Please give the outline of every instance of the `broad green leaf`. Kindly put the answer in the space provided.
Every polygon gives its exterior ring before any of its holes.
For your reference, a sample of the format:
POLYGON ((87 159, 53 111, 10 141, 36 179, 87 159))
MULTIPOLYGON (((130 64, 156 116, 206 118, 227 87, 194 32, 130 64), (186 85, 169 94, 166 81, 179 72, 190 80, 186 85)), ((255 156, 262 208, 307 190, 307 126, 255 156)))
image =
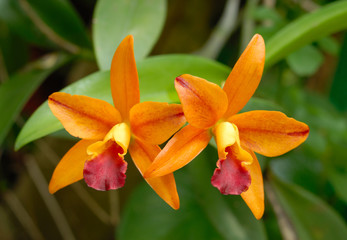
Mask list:
MULTIPOLYGON (((174 79, 181 74, 187 73, 198 76, 219 84, 226 79, 230 71, 229 68, 217 62, 199 57, 187 55, 162 55, 144 59, 137 63, 140 82, 141 101, 178 102, 178 97, 175 91, 174 84, 174 79)), ((35 112, 27 122, 21 131, 17 139, 15 148, 18 149, 24 145, 32 141, 61 129, 62 125, 51 113, 46 102, 35 112)), ((112 103, 108 71, 102 71, 90 75, 71 85, 61 90, 66 93, 84 95, 101 99, 112 103)))
POLYGON ((151 240, 196 239, 204 240, 217 239, 231 239, 235 240, 248 239, 256 239, 258 240, 267 239, 264 230, 262 222, 255 219, 246 205, 239 196, 223 196, 210 184, 210 179, 216 165, 208 160, 213 159, 217 160, 217 151, 211 147, 209 147, 185 168, 175 174, 181 205, 180 209, 176 211, 167 206, 153 191, 148 185, 142 184, 133 193, 126 205, 120 223, 117 234, 119 240, 128 239, 151 240))
POLYGON ((336 2, 326 5, 315 11, 299 18, 286 26, 266 42, 266 67, 268 68, 294 51, 303 46, 330 34, 343 30, 347 28, 347 1, 336 1, 336 2))
POLYGON ((41 31, 52 41, 58 45, 70 51, 75 53, 81 50, 80 48, 90 48, 91 44, 89 40, 81 19, 76 12, 69 1, 65 0, 51 0, 47 1, 37 0, 21 0, 20 4, 22 8, 41 31))
POLYGON ((304 240, 308 239, 309 240, 328 240, 332 239, 341 240, 345 239, 347 235, 347 228, 344 221, 334 210, 318 197, 298 186, 285 183, 273 177, 270 183, 276 195, 279 202, 293 226, 299 239, 304 240))
POLYGON ((135 0, 131 1, 125 0, 98 0, 94 14, 93 25, 93 35, 94 47, 98 64, 101 70, 109 70, 112 57, 117 47, 124 37, 130 34, 133 35, 135 40, 134 49, 136 59, 140 60, 147 56, 156 42, 160 34, 165 21, 166 11, 166 0, 135 0))
POLYGON ((322 64, 324 60, 324 58, 321 52, 315 47, 311 45, 307 45, 290 54, 287 58, 287 62, 291 69, 298 75, 304 77, 313 75, 319 68, 322 64))
POLYGON ((43 82, 48 75, 67 61, 67 57, 62 55, 52 54, 42 59, 31 66, 30 70, 16 74, 7 81, 0 86, 0 110, 1 114, 0 123, 0 145, 1 145, 11 126, 13 122, 19 113, 26 102, 39 85, 43 82))

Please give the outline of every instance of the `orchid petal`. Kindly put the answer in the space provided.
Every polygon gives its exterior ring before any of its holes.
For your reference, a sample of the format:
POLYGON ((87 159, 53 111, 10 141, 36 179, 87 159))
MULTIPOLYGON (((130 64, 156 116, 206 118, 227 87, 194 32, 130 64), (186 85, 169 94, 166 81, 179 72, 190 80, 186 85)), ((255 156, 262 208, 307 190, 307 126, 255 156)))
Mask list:
POLYGON ((111 89, 114 105, 120 112, 123 120, 128 120, 130 110, 133 105, 138 104, 140 100, 139 83, 138 76, 134 54, 133 45, 133 38, 130 34, 121 42, 116 51, 113 57, 111 65, 110 73, 111 85, 111 89))
POLYGON ((220 122, 214 129, 216 144, 217 142, 218 155, 220 159, 226 159, 227 157, 227 148, 231 148, 231 149, 233 153, 236 157, 238 159, 245 164, 251 164, 253 160, 252 156, 246 151, 242 148, 240 144, 239 133, 237 126, 228 122, 220 122))
POLYGON ((306 124, 298 121, 292 118, 287 117, 285 114, 275 111, 252 111, 235 115, 228 119, 228 121, 232 122, 238 127, 240 134, 240 138, 241 144, 254 151, 263 155, 271 157, 281 155, 293 149, 305 141, 308 136, 309 128, 306 124))
POLYGON ((238 112, 242 109, 252 96, 257 88, 261 79, 263 71, 265 59, 265 46, 263 38, 257 33, 251 40, 247 47, 242 54, 228 77, 223 88, 228 97, 228 107, 224 117, 227 118, 238 112))
POLYGON ((209 142, 211 138, 211 133, 207 130, 199 129, 194 127, 190 125, 187 125, 174 135, 158 155, 152 164, 147 170, 144 175, 145 178, 150 178, 162 176, 171 173, 187 164, 192 160, 206 147, 209 142))
POLYGON ((100 141, 96 142, 88 147, 87 152, 88 154, 93 156, 90 158, 94 158, 98 155, 103 153, 109 146, 108 142, 111 141, 117 142, 115 143, 122 148, 122 151, 118 154, 122 157, 127 153, 128 145, 129 147, 130 138, 131 134, 129 126, 125 123, 120 123, 116 125, 106 134, 106 135, 103 141, 100 141))
POLYGON ((130 122, 132 133, 145 142, 154 145, 161 144, 166 141, 177 131, 183 126, 186 121, 183 112, 181 105, 177 104, 173 104, 153 102, 144 102, 136 105, 131 109, 130 114, 130 122))
POLYGON ((207 128, 213 126, 223 115, 226 110, 228 102, 227 96, 223 90, 217 85, 213 83, 209 82, 204 79, 187 74, 185 74, 176 78, 175 83, 175 87, 182 105, 187 121, 193 126, 200 128, 207 128))
POLYGON ((104 145, 104 151, 91 159, 85 162, 83 173, 84 179, 87 185, 97 190, 101 190, 102 191, 121 188, 124 185, 126 176, 125 173, 127 169, 127 164, 123 158, 124 153, 123 148, 113 141, 109 139, 104 145))
POLYGON ((237 158, 237 156, 229 146, 226 150, 227 154, 226 158, 218 160, 217 165, 218 169, 215 169, 214 173, 211 179, 211 183, 214 187, 218 188, 220 192, 224 195, 238 195, 247 190, 251 183, 251 177, 241 160, 237 158))
POLYGON ((58 118, 68 132, 73 136, 85 139, 93 139, 98 140, 103 138, 113 126, 121 121, 121 117, 118 111, 110 104, 101 100, 79 95, 72 95, 60 92, 56 92, 49 96, 48 101, 49 106, 54 115, 58 118))
POLYGON ((80 180, 83 179, 83 172, 84 164, 88 157, 86 149, 92 144, 96 141, 90 140, 81 140, 73 146, 64 156, 58 164, 55 169, 49 184, 49 192, 52 194, 62 188, 80 180))
POLYGON ((245 168, 249 171, 251 178, 251 184, 248 189, 248 190, 242 193, 241 192, 241 196, 248 206, 252 212, 256 219, 260 219, 263 215, 264 211, 264 190, 262 172, 258 161, 255 154, 251 151, 249 149, 245 149, 252 155, 253 159, 253 163, 250 165, 245 165, 245 168))
MULTIPOLYGON (((176 187, 174 176, 171 172, 170 174, 161 177, 155 178, 145 179, 155 192, 168 204, 174 209, 178 210, 179 206, 179 199, 176 187)), ((136 166, 139 170, 142 175, 146 171, 160 151, 159 146, 155 145, 148 144, 140 141, 135 138, 131 144, 130 143, 129 151, 134 162, 136 166)))

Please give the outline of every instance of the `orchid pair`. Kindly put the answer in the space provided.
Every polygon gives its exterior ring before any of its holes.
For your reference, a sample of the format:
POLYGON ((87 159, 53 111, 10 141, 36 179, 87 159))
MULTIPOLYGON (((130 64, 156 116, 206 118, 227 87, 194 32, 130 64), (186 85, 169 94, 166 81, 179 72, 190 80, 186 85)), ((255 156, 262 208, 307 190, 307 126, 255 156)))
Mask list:
POLYGON ((269 111, 254 111, 238 114, 254 93, 261 79, 265 58, 265 45, 261 35, 255 35, 229 75, 223 88, 200 78, 186 74, 176 77, 175 87, 182 105, 151 102, 139 103, 139 84, 133 50, 133 39, 131 35, 124 39, 117 49, 112 60, 110 77, 112 95, 115 108, 107 102, 84 96, 73 96, 63 93, 53 93, 49 98, 49 105, 53 113, 62 123, 64 127, 71 135, 82 138, 78 143, 67 152, 54 171, 49 187, 51 193, 83 178, 87 185, 98 190, 118 189, 124 185, 127 165, 123 158, 128 148, 132 159, 142 175, 158 195, 174 209, 179 209, 179 200, 173 175, 174 171, 186 165, 202 151, 213 137, 217 143, 219 160, 211 181, 212 185, 218 188, 222 194, 240 194, 258 220, 262 217, 264 210, 264 196, 262 172, 254 152, 267 156, 278 156, 298 146, 307 138, 309 130, 307 125, 288 117, 281 112, 269 111), (162 150, 158 145, 168 140, 174 134, 162 150), (181 129, 187 120, 187 125, 181 129))

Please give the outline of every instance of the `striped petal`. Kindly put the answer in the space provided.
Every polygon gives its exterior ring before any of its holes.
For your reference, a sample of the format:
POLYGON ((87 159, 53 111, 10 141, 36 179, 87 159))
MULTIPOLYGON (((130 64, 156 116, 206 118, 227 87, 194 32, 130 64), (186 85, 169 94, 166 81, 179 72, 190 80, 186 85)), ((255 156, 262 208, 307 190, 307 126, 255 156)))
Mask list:
POLYGON ((64 156, 58 164, 54 171, 51 179, 49 185, 49 192, 52 194, 62 188, 80 180, 83 179, 83 171, 84 165, 89 156, 88 157, 87 150, 88 147, 96 141, 90 140, 81 140, 73 146, 64 156))
POLYGON ((150 178, 162 176, 171 173, 187 164, 192 160, 206 147, 210 140, 211 136, 209 131, 196 128, 190 125, 187 125, 174 135, 158 155, 152 164, 147 170, 144 175, 145 178, 150 178))
POLYGON ((214 125, 223 115, 227 108, 228 101, 226 95, 222 89, 217 85, 213 83, 209 82, 204 79, 187 74, 185 74, 176 78, 175 83, 175 87, 182 105, 184 113, 188 122, 193 126, 200 128, 205 129, 214 125))
POLYGON ((254 151, 263 155, 271 157, 281 155, 295 148, 305 141, 309 133, 309 127, 304 123, 298 121, 292 118, 288 118, 285 114, 275 111, 252 111, 235 115, 228 119, 232 123, 238 127, 240 135, 241 144, 254 151))
POLYGON ((248 171, 250 173, 251 179, 251 184, 248 189, 248 190, 242 193, 241 192, 241 196, 248 206, 252 212, 256 219, 260 219, 263 215, 264 211, 264 190, 262 172, 258 161, 255 154, 251 151, 249 149, 245 149, 253 156, 253 161, 251 165, 245 165, 245 167, 248 171))
POLYGON ((132 106, 139 103, 140 99, 139 84, 138 76, 134 54, 133 45, 133 38, 130 34, 121 42, 116 51, 113 57, 111 65, 110 73, 111 85, 111 89, 114 105, 120 112, 123 120, 128 120, 129 116, 129 112, 132 106))
MULTIPOLYGON (((179 199, 176 187, 174 176, 171 172, 170 174, 161 177, 155 178, 145 179, 155 192, 168 204, 174 209, 178 210, 179 206, 179 199)), ((147 144, 140 141, 135 138, 129 146, 129 151, 134 162, 136 166, 139 170, 142 175, 146 171, 160 151, 160 148, 156 145, 147 144)))
POLYGON ((73 136, 85 139, 94 139, 98 140, 103 138, 113 126, 121 121, 121 117, 118 111, 110 104, 101 100, 79 95, 72 95, 60 92, 56 92, 49 96, 48 101, 49 106, 54 115, 58 118, 68 132, 73 136))
POLYGON ((235 65, 227 79, 223 88, 228 97, 229 104, 226 112, 224 117, 227 118, 240 111, 246 104, 252 96, 257 88, 261 79, 263 71, 265 59, 265 44, 263 38, 257 33, 252 39, 235 65))
POLYGON ((136 105, 131 109, 130 114, 130 122, 132 133, 145 142, 151 144, 156 145, 161 144, 166 141, 177 131, 183 126, 186 121, 183 112, 181 105, 177 104, 173 104, 153 102, 144 102, 136 105))

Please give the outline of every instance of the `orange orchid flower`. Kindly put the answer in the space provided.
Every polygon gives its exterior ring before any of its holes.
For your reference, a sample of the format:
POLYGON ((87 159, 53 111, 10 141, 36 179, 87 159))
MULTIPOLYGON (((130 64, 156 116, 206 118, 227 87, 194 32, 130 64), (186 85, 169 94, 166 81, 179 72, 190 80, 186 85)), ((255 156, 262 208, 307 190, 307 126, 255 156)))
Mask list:
MULTIPOLYGON (((58 190, 83 178, 89 187, 100 190, 118 189, 124 185, 126 176, 127 163, 123 160, 128 148, 133 161, 141 174, 145 172, 160 151, 158 144, 162 143, 182 127, 182 125, 186 122, 181 105, 152 102, 146 102, 140 103, 139 83, 133 48, 133 36, 127 36, 120 44, 114 55, 111 66, 110 75, 112 96, 115 107, 104 101, 90 97, 57 92, 49 96, 48 104, 51 110, 71 135, 82 139, 68 151, 56 167, 49 185, 49 190, 52 194, 58 190)), ((145 179, 158 195, 174 209, 179 209, 179 200, 173 173, 168 174, 157 178, 145 179)))
POLYGON ((172 172, 186 165, 193 159, 206 147, 213 135, 217 144, 219 160, 211 180, 212 185, 219 189, 221 193, 227 195, 231 194, 236 195, 240 194, 258 220, 262 217, 264 210, 264 198, 263 179, 260 166, 254 152, 267 156, 277 156, 283 154, 296 147, 305 141, 310 130, 307 125, 292 118, 288 118, 285 114, 275 111, 253 111, 237 114, 245 105, 254 93, 261 79, 265 58, 265 46, 263 38, 259 35, 255 35, 237 62, 227 79, 222 90, 218 85, 200 78, 186 74, 177 77, 175 81, 175 87, 182 105, 184 113, 189 124, 176 133, 158 155, 152 164, 143 175, 148 178, 162 176, 172 172))

